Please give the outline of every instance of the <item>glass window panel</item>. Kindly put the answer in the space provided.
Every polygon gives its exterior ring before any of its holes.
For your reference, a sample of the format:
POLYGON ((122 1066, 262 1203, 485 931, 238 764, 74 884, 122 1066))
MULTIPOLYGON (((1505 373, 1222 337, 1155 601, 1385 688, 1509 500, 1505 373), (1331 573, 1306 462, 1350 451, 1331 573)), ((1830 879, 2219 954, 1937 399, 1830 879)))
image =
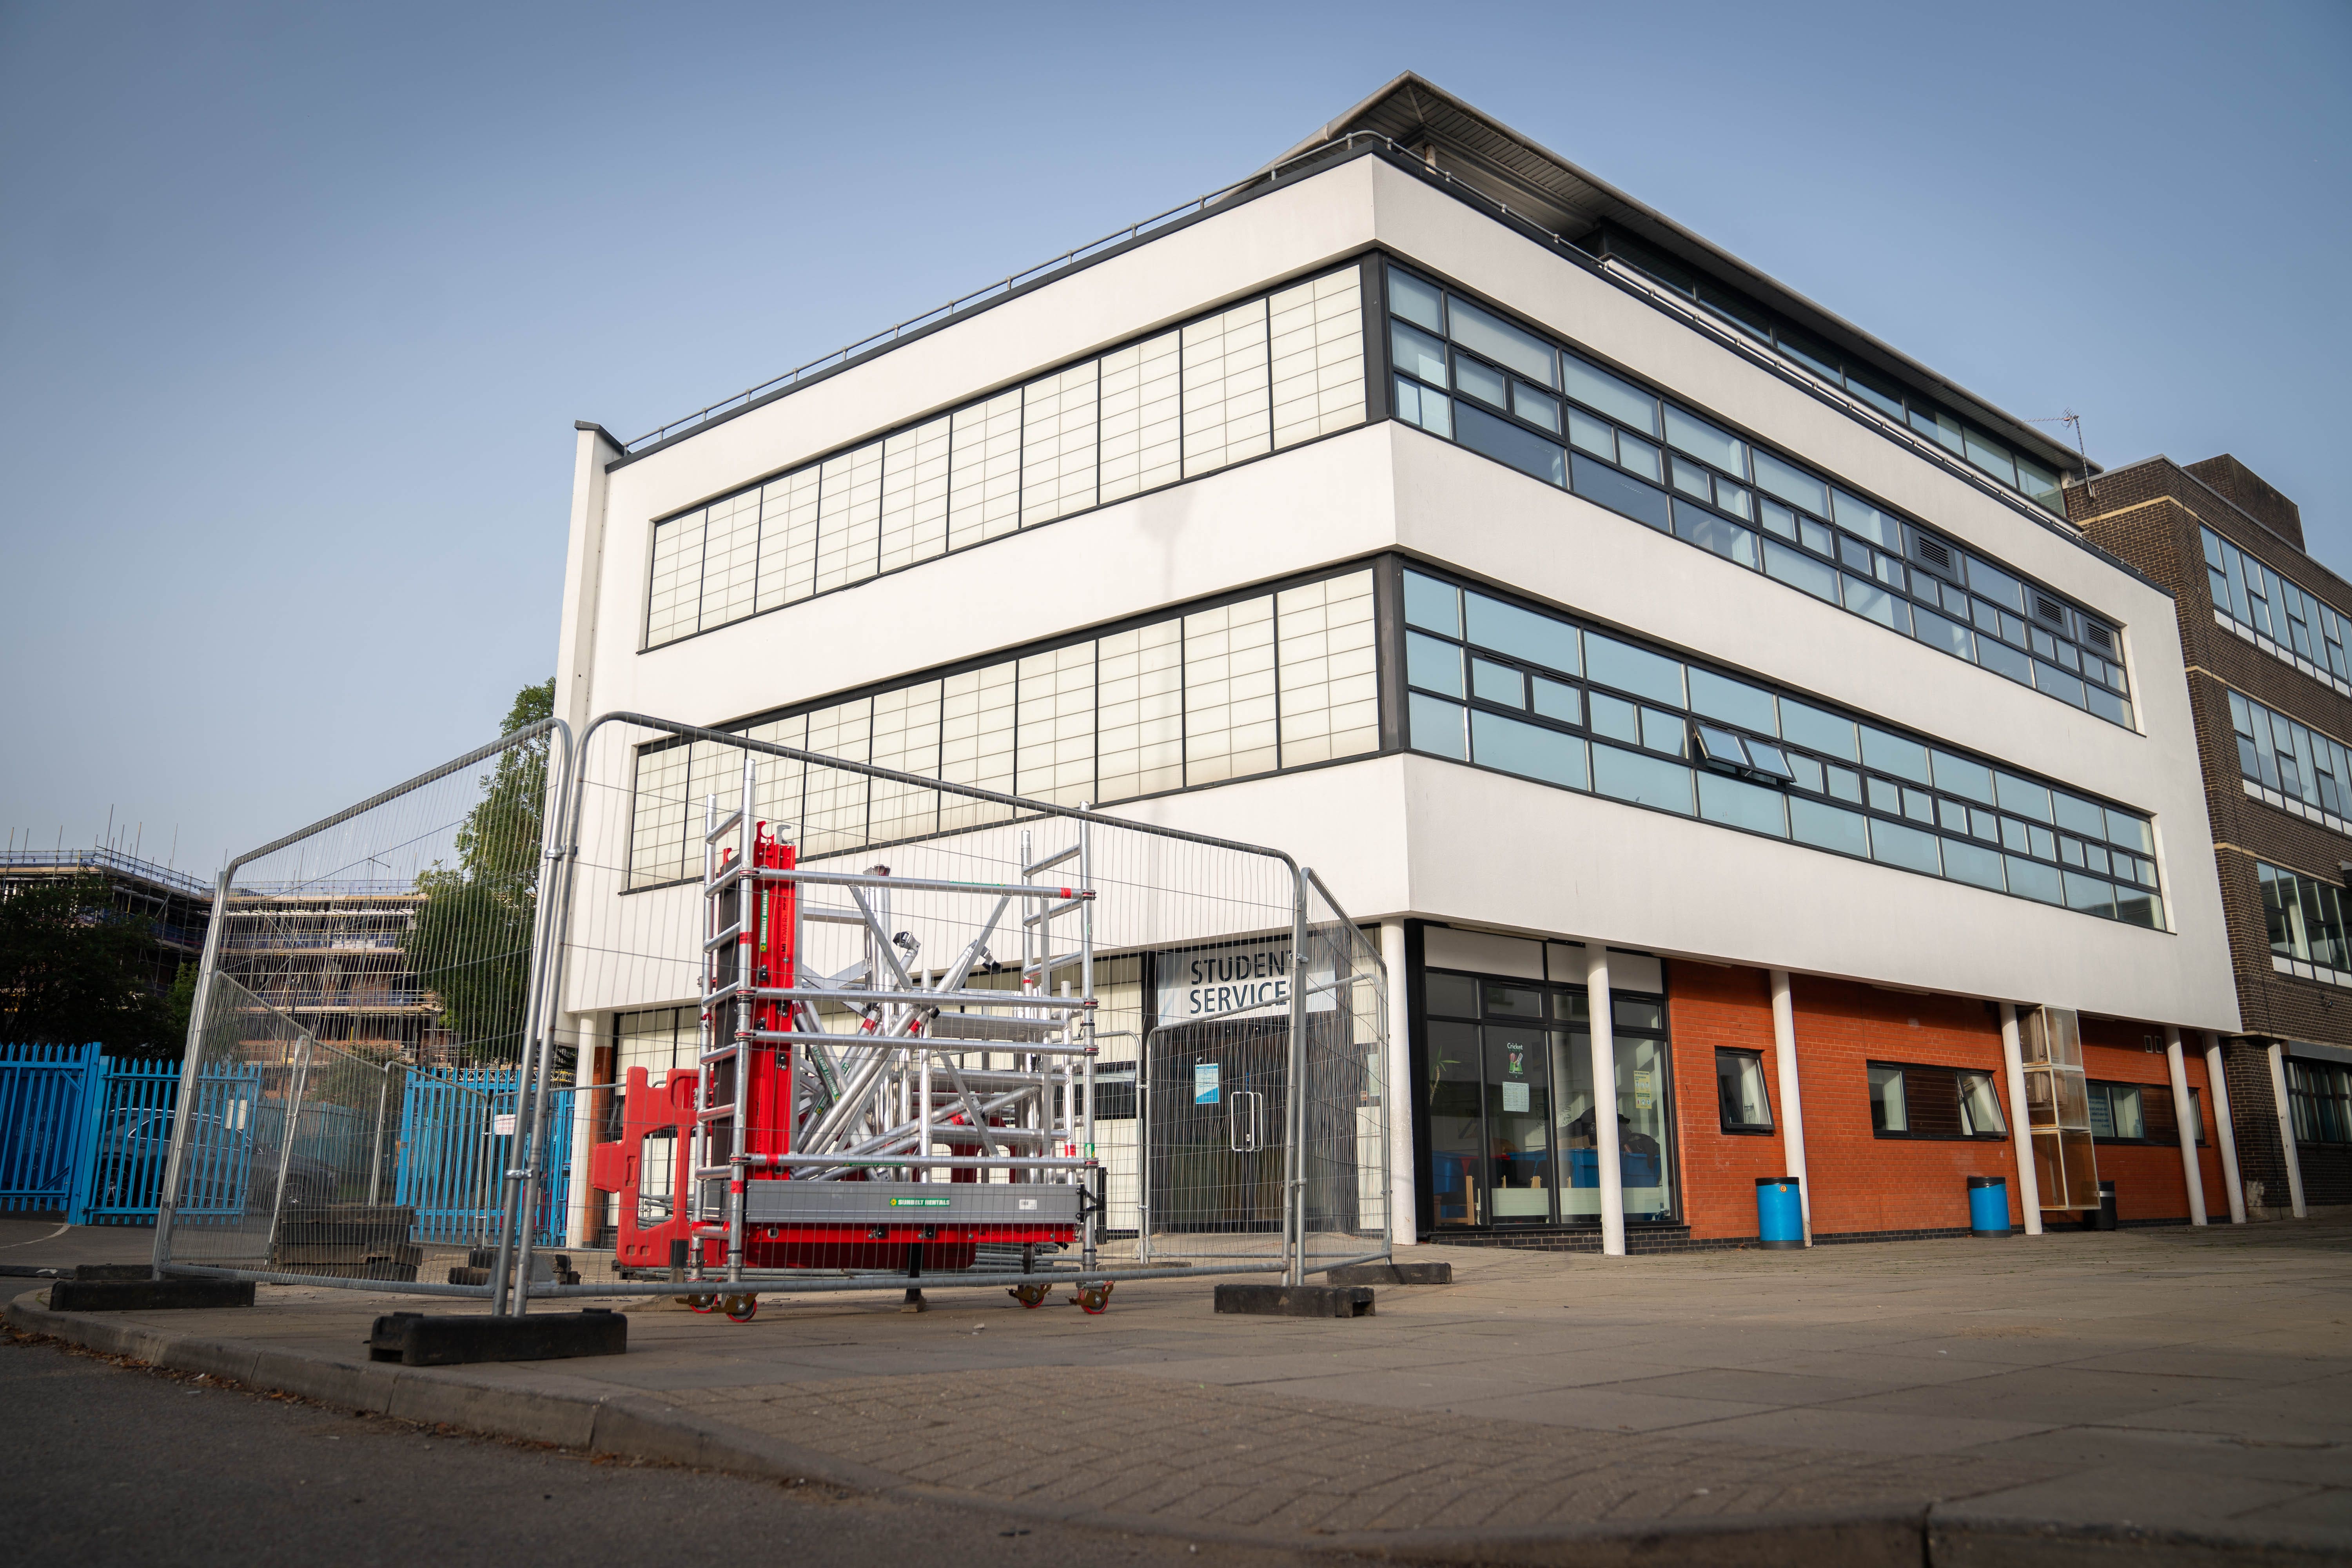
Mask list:
POLYGON ((1581 723, 1580 691, 1575 687, 1537 677, 1534 680, 1534 710, 1540 715, 1571 724, 1581 723))
POLYGON ((1754 480, 1759 488, 1818 517, 1829 515, 1828 488, 1819 479, 1760 448, 1754 452, 1754 480))
POLYGON ((1593 787, 1598 793, 1622 800, 1676 812, 1687 816, 1693 812, 1691 769, 1666 758, 1597 744, 1592 747, 1593 787))
POLYGON ((1580 672, 1576 627, 1553 618, 1472 591, 1466 593, 1467 640, 1482 647, 1571 675, 1580 672))
POLYGON ((2112 808, 2105 810, 2105 836, 2110 843, 2125 847, 2143 855, 2153 855, 2152 830, 2149 824, 2144 820, 2112 808))
POLYGON ((1612 462, 1615 460, 1615 431, 1612 426, 1574 408, 1568 412, 1570 439, 1572 445, 1612 462))
POLYGON ((1850 761, 1860 760, 1860 752, 1853 721, 1784 698, 1778 703, 1782 726, 1780 732, 1785 740, 1816 752, 1850 761))
POLYGON ((1696 776, 1699 815, 1707 820, 1775 837, 1787 837, 1786 799, 1780 792, 1712 772, 1702 772, 1696 776))
POLYGON ((1471 661, 1472 694, 1480 700, 1515 708, 1527 707, 1526 676, 1517 668, 1474 657, 1471 661))
POLYGON ((1996 804, 1991 770, 1985 765, 1937 749, 1931 753, 1933 779, 1937 787, 1985 805, 1996 804))
POLYGON ((1679 661, 1591 632, 1585 638, 1588 678, 1597 683, 1678 708, 1685 707, 1684 667, 1679 661))
POLYGON ((1409 697, 1410 744, 1416 750, 1458 760, 1468 760, 1464 715, 1466 710, 1454 704, 1415 692, 1409 697))
POLYGON ((1949 878, 1999 891, 2007 890, 2002 870, 2002 857, 1997 852, 1969 841, 1946 837, 1942 844, 1945 874, 1949 878))
POLYGON ((1553 351, 1547 342, 1455 296, 1448 298, 1448 323, 1453 340, 1544 386, 1557 385, 1553 351))
POLYGON ((1977 593, 2011 609, 2021 612, 2024 608, 2023 587, 2018 579, 1970 554, 1967 559, 1969 585, 1977 593))
POLYGON ((1594 733, 1638 745, 1640 742, 1639 710, 1634 704, 1604 693, 1595 692, 1590 695, 1591 712, 1591 727, 1594 733))
POLYGON ((1991 637, 1980 636, 1977 638, 1978 662, 1985 668, 2022 684, 2032 685, 2032 661, 2026 654, 1991 637))
POLYGON ((1692 711, 1717 719, 1765 735, 1780 733, 1774 697, 1765 690, 1693 666, 1687 672, 1690 708, 1692 711))
POLYGON ((1682 715, 1645 707, 1641 711, 1643 743, 1647 749, 1679 757, 1686 755, 1688 738, 1686 723, 1682 715))
POLYGON ((1447 384, 1446 352, 1441 340, 1401 321, 1391 321, 1391 351, 1394 366, 1401 373, 1414 376, 1435 386, 1443 387, 1447 384))
POLYGON ((1486 766, 1580 790, 1587 785, 1586 743, 1582 739, 1490 712, 1474 711, 1471 717, 1475 760, 1486 766))
POLYGON ((1388 271, 1391 310, 1395 313, 1437 332, 1444 331, 1443 296, 1438 288, 1391 267, 1388 271))
POLYGON ((1664 432, 1669 444, 1728 473, 1744 478, 1747 474, 1745 442, 1717 426, 1668 403, 1664 405, 1664 432))
POLYGON ((1980 435, 1973 429, 1964 427, 1965 454, 1969 461, 2012 487, 2016 486, 2017 479, 2013 457, 2006 447, 1980 435))
POLYGON ((2087 707, 2086 689, 2079 677, 2068 673, 2049 663, 2038 659, 2033 662, 2035 688, 2077 708, 2087 707))
POLYGON ((1453 584, 1409 570, 1403 574, 1405 616, 1408 624, 1457 637, 1463 633, 1459 590, 1453 584))
POLYGON ((1454 369, 1454 384, 1457 390, 1496 407, 1504 405, 1506 395, 1506 379, 1501 373, 1473 359, 1456 354, 1454 369))
POLYGON ((1911 630, 1908 602, 1895 597, 1877 584, 1846 574, 1843 577, 1843 602, 1847 609, 1885 625, 1906 636, 1911 630))
POLYGON ((1888 551, 1899 553, 1903 548, 1900 526, 1896 519, 1840 488, 1832 492, 1833 518, 1838 524, 1888 551))
POLYGON ((1969 816, 1971 836, 1991 843, 1999 843, 2002 841, 2001 820, 1995 813, 1971 808, 1969 816))
POLYGON ((2005 810, 2044 822, 2053 821, 2050 793, 2045 787, 1996 770, 1995 781, 1998 804, 2005 810))
POLYGON ((1915 605, 1912 613, 1915 635, 1917 639, 1959 658, 1973 661, 1975 657, 1973 634, 1969 628, 1933 611, 1915 605))
POLYGON ((1924 785, 1932 782, 1927 748, 1920 744, 1865 725, 1860 728, 1862 759, 1867 765, 1924 785))
POLYGON ((1823 556, 1834 555, 1833 535, 1832 530, 1825 524, 1818 522, 1810 517, 1799 514, 1800 542, 1806 549, 1823 556))
POLYGON ((1401 420, 1416 426, 1442 437, 1452 438, 1451 401, 1443 395, 1400 377, 1395 382, 1396 415, 1401 420))
POLYGON ((1794 752, 1784 752, 1783 757, 1790 769, 1792 781, 1800 787, 1817 794, 1825 793, 1822 765, 1819 762, 1794 752))
POLYGON ((1561 355, 1565 389, 1570 397, 1591 407, 1654 436, 1660 433, 1657 400, 1640 389, 1570 354, 1561 355))
POLYGON ((2056 825, 2076 833, 2095 837, 2105 838, 2105 814, 2101 806, 2062 791, 2051 793, 2056 825))
POLYGON ((1767 531, 1793 542, 1798 540, 1797 515, 1788 508, 1777 502, 1759 500, 1758 503, 1759 518, 1767 531))
POLYGON ((1764 544, 1764 570, 1767 574, 1830 603, 1837 604, 1837 574, 1834 569, 1801 552, 1768 539, 1764 544))
POLYGON ((2079 911, 2109 917, 2114 913, 2114 889, 2110 883, 2073 870, 2062 871, 2065 900, 2068 907, 2079 911))
POLYGON ((1990 1074, 1962 1072, 1958 1076, 1962 1131, 1966 1135, 1989 1137, 2006 1136, 2008 1130, 1994 1079, 1990 1074))
POLYGON ((1707 470, 1677 455, 1670 458, 1673 487, 1703 503, 1711 503, 1713 491, 1711 479, 1707 470))
POLYGON ((1464 693, 1462 650, 1455 646, 1416 632, 1407 632, 1406 643, 1408 679, 1412 684, 1459 699, 1464 693))
POLYGON ((2055 905, 2063 903, 2062 874, 2057 868, 2008 855, 2004 860, 2011 892, 2055 905))
POLYGON ((1906 417, 1900 390, 1894 383, 1883 379, 1871 373, 1848 365, 1845 369, 1844 383, 1847 389, 1899 423, 1906 417))
POLYGON ((1566 487, 1565 452, 1552 441, 1466 403, 1455 410, 1455 437, 1464 445, 1554 486, 1566 487))
POLYGON ((1912 406, 1909 417, 1914 427, 1956 453, 1962 449, 1963 442, 1960 423, 1954 417, 1938 410, 1912 406))
POLYGON ((1827 793, 1835 798, 1856 804, 1863 802, 1862 775, 1852 770, 1832 765, 1825 766, 1827 793))
POLYGON ((1906 788, 1902 791, 1903 804, 1903 815, 1912 820, 1930 826, 1935 826, 1936 818, 1933 797, 1925 792, 1906 788))
POLYGON ((2066 864, 2079 869, 2084 866, 2083 846, 2080 840, 2070 836, 2061 837, 2060 845, 2060 858, 2066 864))
POLYGON ((1874 776, 1865 780, 1868 805, 1874 810, 1897 816, 1901 815, 1903 792, 1900 785, 1874 776))
POLYGON ((1675 530, 1678 536, 1750 570, 1758 568, 1757 540, 1755 533, 1678 498, 1674 502, 1675 530))
POLYGON ((1664 483, 1663 453, 1655 446, 1621 433, 1619 442, 1620 462, 1625 468, 1654 482, 1664 483))
POLYGON ((2043 859, 2056 859, 2054 835, 2047 829, 2035 825, 2029 825, 2027 829, 2032 853, 2043 859))
POLYGON ((1800 797, 1790 797, 1788 805, 1791 837, 1802 843, 1859 858, 1868 856, 1867 819, 1856 813, 1800 797))
POLYGON ((1902 1132, 1909 1131, 1903 1074, 1901 1069, 1874 1066, 1867 1068, 1874 1131, 1902 1132))
MULTIPOLYGON (((2103 875, 2110 874, 2110 857, 2105 847, 2085 843, 2083 850, 2084 869, 2103 875)), ((2130 880, 2129 857, 2125 857, 2125 864, 2114 872, 2130 880)))
POLYGON ((1558 399, 1540 392, 1523 382, 1514 382, 1512 388, 1512 408, 1518 416, 1557 434, 1560 431, 1561 406, 1558 399))
POLYGON ((1772 1117, 1759 1053, 1717 1049, 1716 1058, 1721 1124, 1727 1130, 1770 1131, 1772 1117))
POLYGON ((1725 510, 1743 518, 1754 520, 1754 499, 1749 491, 1717 479, 1716 485, 1716 503, 1725 510))
POLYGON ((1886 821, 1875 820, 1871 823, 1872 858, 1885 863, 1940 876, 1941 866, 1936 835, 1886 821))
POLYGON ((1746 742, 1752 768, 1757 772, 1785 782, 1793 782, 1797 776, 1788 753, 1777 744, 1759 739, 1748 738, 1746 742))

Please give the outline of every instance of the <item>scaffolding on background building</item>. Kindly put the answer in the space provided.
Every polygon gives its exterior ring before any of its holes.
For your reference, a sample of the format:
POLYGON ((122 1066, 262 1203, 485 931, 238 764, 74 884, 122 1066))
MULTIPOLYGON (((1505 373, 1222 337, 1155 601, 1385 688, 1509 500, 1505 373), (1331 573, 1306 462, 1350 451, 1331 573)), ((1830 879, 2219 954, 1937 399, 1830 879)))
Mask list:
MULTIPOLYGON (((1124 1279, 1240 1273, 1307 1274, 1389 1253, 1386 978, 1378 950, 1313 876, 1277 851, 641 715, 607 714, 579 737, 548 720, 234 862, 220 880, 191 1035, 189 1074, 246 1082, 267 1114, 215 1110, 184 1090, 173 1146, 155 1254, 161 1271, 487 1299, 502 1314, 545 1297, 674 1294, 745 1318, 763 1292, 1002 1286, 1030 1306, 1065 1281, 1090 1311, 1124 1279), (478 1203, 497 1220, 456 1259, 425 1257, 443 1239, 385 1187, 384 1115, 359 1116, 363 1068, 388 1085, 388 1067, 272 1000, 266 986, 317 928, 323 887, 364 877, 389 883, 370 897, 415 900, 397 942, 431 1021, 465 1059, 519 1068, 511 1108, 467 1112, 500 1142, 478 1203), (561 1062, 589 1068, 604 1019, 664 1005, 690 1008, 699 1023, 692 1066, 578 1075, 623 1079, 615 1117, 591 1093, 564 1096, 561 1062), (1256 977, 1234 1003, 1160 1017, 1171 973, 1221 963, 1256 977), (226 943, 240 886, 274 884, 257 919, 283 940, 226 943), (577 1245, 610 1229, 608 1255, 577 1245)), ((474 1091, 450 1074, 436 1103, 474 1091)))

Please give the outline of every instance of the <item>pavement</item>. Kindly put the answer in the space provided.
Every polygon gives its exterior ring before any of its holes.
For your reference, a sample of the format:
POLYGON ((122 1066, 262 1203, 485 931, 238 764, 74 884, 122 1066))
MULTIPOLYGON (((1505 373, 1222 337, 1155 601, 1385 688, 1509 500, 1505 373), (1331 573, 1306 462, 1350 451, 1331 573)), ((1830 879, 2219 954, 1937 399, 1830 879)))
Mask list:
MULTIPOLYGON (((602 1454, 828 1485, 859 1496, 1229 1548, 1496 1562, 2074 1562, 2125 1552, 2146 1563, 2352 1561, 2352 1215, 2300 1223, 1618 1258, 1444 1247, 1409 1253, 1454 1264, 1453 1286, 1381 1289, 1375 1316, 1346 1321, 1216 1316, 1208 1281, 1129 1282, 1100 1318, 1056 1303, 1025 1311, 1001 1292, 935 1290, 932 1313, 899 1314, 894 1297, 769 1296, 747 1325, 635 1300, 625 1357, 420 1370, 367 1363, 360 1344, 376 1311, 452 1304, 266 1285, 254 1310, 53 1315, 29 1292, 8 1310, 16 1330, 352 1408, 602 1454)), ((100 1259, 76 1248, 134 1246, 79 1232, 31 1245, 0 1224, 0 1266, 100 1259)))

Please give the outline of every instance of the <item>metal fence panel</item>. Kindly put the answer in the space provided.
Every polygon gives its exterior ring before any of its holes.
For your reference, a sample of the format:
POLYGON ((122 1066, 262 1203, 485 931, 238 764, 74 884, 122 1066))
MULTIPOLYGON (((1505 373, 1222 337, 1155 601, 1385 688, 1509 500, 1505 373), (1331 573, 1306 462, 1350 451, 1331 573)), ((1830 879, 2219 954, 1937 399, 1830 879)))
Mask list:
POLYGON ((76 1176, 91 1137, 89 1089, 104 1060, 97 1045, 0 1044, 0 1211, 65 1209, 71 1200, 76 1176))

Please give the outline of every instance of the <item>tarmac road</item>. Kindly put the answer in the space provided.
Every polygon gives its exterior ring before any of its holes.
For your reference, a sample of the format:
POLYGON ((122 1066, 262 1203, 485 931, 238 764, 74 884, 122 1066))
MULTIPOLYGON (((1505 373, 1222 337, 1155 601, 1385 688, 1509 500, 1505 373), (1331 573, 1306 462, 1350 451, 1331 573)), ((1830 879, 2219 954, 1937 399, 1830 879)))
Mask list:
POLYGON ((1041 1521, 661 1466, 597 1461, 560 1448, 486 1439, 233 1389, 187 1376, 125 1365, 0 1331, 0 1411, 6 1412, 7 1462, 0 1467, 0 1511, 16 1561, 98 1564, 364 1565, 646 1563, 693 1555, 834 1564, 1229 1564, 1260 1568, 1335 1559, 1097 1531, 1041 1521))

